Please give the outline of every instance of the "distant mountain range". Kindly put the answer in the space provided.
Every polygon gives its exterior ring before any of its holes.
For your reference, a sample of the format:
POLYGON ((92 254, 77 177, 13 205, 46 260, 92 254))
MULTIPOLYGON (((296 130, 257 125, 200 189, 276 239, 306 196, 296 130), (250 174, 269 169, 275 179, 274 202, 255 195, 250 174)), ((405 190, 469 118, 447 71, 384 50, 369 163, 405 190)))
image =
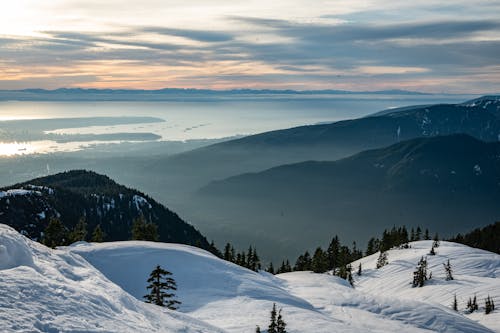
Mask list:
POLYGON ((378 230, 395 225, 423 226, 447 235, 471 229, 479 224, 491 223, 500 217, 500 143, 485 143, 464 134, 414 139, 395 144, 385 148, 366 151, 338 161, 310 161, 276 167, 262 172, 245 174, 213 182, 199 191, 193 204, 208 220, 219 219, 219 224, 234 234, 260 234, 266 249, 279 244, 290 251, 299 244, 313 245, 313 239, 325 239, 333 234, 349 235, 351 240, 366 240, 378 230))
POLYGON ((260 171, 276 166, 310 160, 335 160, 349 156, 365 150, 385 147, 402 141, 420 137, 431 137, 441 135, 466 134, 485 141, 498 141, 500 137, 500 98, 496 96, 487 96, 482 98, 461 104, 447 104, 428 106, 420 106, 397 109, 386 114, 325 124, 304 126, 262 133, 216 144, 173 156, 156 158, 146 162, 149 170, 154 173, 161 173, 162 177, 147 185, 150 190, 163 200, 176 201, 182 192, 195 190, 211 181, 248 172, 260 171), (177 190, 174 197, 164 191, 165 186, 174 186, 177 190))
POLYGON ((128 89, 94 89, 72 88, 61 88, 53 90, 35 89, 13 90, 0 90, 0 100, 51 100, 55 101, 60 100, 68 101, 83 100, 101 101, 116 100, 133 101, 168 100, 178 98, 195 98, 232 97, 284 95, 288 96, 337 95, 367 94, 380 95, 433 95, 426 93, 402 90, 358 91, 332 90, 284 90, 262 89, 242 89, 220 90, 169 88, 154 90, 128 89))
POLYGON ((203 235, 193 227, 185 222, 176 214, 143 193, 118 184, 106 176, 86 171, 72 171, 36 179, 23 183, 0 189, 0 222, 11 226, 33 239, 39 239, 51 217, 57 217, 70 231, 81 217, 85 217, 88 227, 89 235, 99 223, 105 234, 105 240, 110 241, 130 239, 133 220, 141 215, 158 226, 159 241, 188 244, 211 250, 211 246, 203 235))
POLYGON ((362 240, 381 229, 402 224, 428 226, 448 236, 485 225, 499 219, 496 188, 497 170, 493 154, 500 138, 500 96, 485 96, 465 103, 412 106, 389 110, 362 118, 267 132, 211 145, 175 155, 162 154, 105 158, 90 158, 75 155, 27 157, 2 162, 6 178, 22 169, 25 175, 45 173, 47 164, 58 169, 88 168, 110 175, 121 182, 141 189, 180 214, 220 244, 228 240, 239 246, 256 245, 263 255, 294 257, 299 254, 295 242, 314 246, 336 234, 347 240, 362 240), (288 172, 294 180, 290 183, 288 172))

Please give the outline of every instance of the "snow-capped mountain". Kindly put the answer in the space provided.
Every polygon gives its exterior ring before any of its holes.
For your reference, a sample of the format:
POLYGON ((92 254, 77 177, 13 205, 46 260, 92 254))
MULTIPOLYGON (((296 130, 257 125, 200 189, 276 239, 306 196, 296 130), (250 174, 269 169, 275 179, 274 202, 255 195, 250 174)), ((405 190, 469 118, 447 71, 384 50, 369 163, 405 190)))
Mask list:
POLYGON ((428 251, 428 241, 412 243, 412 249, 389 251, 389 264, 378 270, 373 267, 377 255, 361 259, 363 269, 361 277, 356 277, 354 289, 344 280, 328 274, 316 274, 309 272, 295 272, 274 276, 264 272, 256 273, 222 260, 203 250, 184 245, 134 241, 93 244, 82 242, 54 250, 29 240, 5 225, 0 226, 0 325, 4 331, 59 332, 253 332, 258 324, 265 333, 273 303, 283 310, 283 314, 289 333, 326 332, 500 332, 498 310, 488 315, 479 312, 471 315, 453 311, 449 305, 448 294, 456 292, 459 299, 475 292, 480 299, 487 291, 497 301, 500 288, 500 256, 460 245, 442 242, 435 257, 429 260, 433 276, 430 283, 422 288, 412 288, 410 282, 415 260, 428 251), (178 287, 177 296, 181 303, 179 311, 175 312, 141 302, 146 291, 146 278, 157 264, 171 271, 178 287), (438 268, 448 257, 453 265, 455 281, 444 281, 438 268))

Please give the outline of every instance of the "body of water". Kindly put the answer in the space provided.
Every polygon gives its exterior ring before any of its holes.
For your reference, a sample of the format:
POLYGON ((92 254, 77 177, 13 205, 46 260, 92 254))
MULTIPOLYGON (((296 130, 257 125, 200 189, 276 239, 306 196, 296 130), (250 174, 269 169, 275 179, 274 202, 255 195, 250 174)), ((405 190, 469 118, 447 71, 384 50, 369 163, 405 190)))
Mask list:
POLYGON ((81 139, 71 142, 71 136, 94 134, 133 133, 152 133, 160 137, 159 141, 180 141, 196 139, 210 139, 252 134, 302 125, 321 123, 361 117, 386 109, 412 105, 461 102, 478 96, 464 95, 374 95, 351 94, 347 95, 295 96, 277 96, 213 99, 203 101, 121 102, 91 102, 87 101, 65 102, 12 101, 0 102, 0 134, 5 134, 0 141, 0 155, 10 155, 70 151, 110 142, 90 139, 86 141, 81 139), (79 126, 78 121, 66 128, 52 129, 44 133, 66 135, 64 142, 43 138, 33 139, 29 128, 19 128, 15 141, 5 139, 10 137, 1 121, 28 119, 84 118, 93 117, 153 117, 163 119, 163 122, 154 122, 99 126, 79 126))

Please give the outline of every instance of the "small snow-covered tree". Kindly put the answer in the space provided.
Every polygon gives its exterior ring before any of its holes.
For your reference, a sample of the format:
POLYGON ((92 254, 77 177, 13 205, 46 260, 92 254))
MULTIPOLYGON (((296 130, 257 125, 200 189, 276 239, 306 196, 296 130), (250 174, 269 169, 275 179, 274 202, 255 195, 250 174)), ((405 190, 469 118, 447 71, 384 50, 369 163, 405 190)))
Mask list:
POLYGON ((452 307, 454 311, 458 311, 458 304, 456 296, 456 293, 454 296, 453 304, 452 302, 452 307))
POLYGON ((273 303, 273 307, 270 314, 270 323, 268 327, 268 333, 277 333, 277 316, 276 305, 277 304, 273 303))
POLYGON ((384 250, 383 252, 381 251, 379 256, 377 260, 376 267, 378 269, 388 264, 388 261, 387 254, 384 250))
POLYGON ((494 303, 492 298, 488 295, 488 296, 485 300, 485 314, 488 314, 494 311, 495 307, 494 303))
POLYGON ((171 277, 172 273, 168 271, 161 268, 158 264, 155 269, 151 273, 149 279, 146 281, 150 284, 146 287, 151 292, 144 296, 147 303, 152 303, 162 307, 165 306, 172 310, 177 310, 179 304, 182 304, 175 299, 175 294, 172 292, 177 290, 176 281, 171 277))
POLYGON ((452 274, 452 270, 449 258, 447 262, 448 263, 443 263, 444 269, 445 269, 446 277, 446 281, 449 281, 454 279, 452 274))
POLYGON ((359 276, 363 275, 362 274, 362 266, 360 262, 358 267, 357 274, 359 276))
POLYGON ((417 267, 413 274, 413 279, 412 286, 415 287, 422 287, 425 285, 425 281, 428 279, 427 274, 427 260, 423 258, 422 256, 417 265, 417 267))
POLYGON ((256 328, 255 332, 257 333, 261 333, 260 327, 258 326, 256 326, 256 328))
POLYGON ((277 324, 277 325, 276 329, 277 333, 286 333, 286 325, 285 320, 284 322, 281 312, 282 314, 282 309, 280 309, 278 313, 277 324))
POLYGON ((473 299, 469 298, 468 302, 467 303, 467 310, 471 313, 477 310, 478 310, 477 299, 477 298, 475 295, 473 299))

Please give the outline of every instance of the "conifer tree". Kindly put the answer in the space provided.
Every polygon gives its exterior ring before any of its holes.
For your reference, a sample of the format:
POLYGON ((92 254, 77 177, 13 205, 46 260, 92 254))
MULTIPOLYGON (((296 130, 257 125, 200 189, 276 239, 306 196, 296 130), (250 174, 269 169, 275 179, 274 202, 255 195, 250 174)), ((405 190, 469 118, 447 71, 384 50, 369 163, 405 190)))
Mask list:
POLYGON ((421 240, 421 236, 422 232, 420 226, 418 226, 416 230, 415 239, 416 241, 420 241, 421 240))
POLYGON ((454 300, 452 306, 452 307, 454 311, 458 311, 458 304, 456 296, 456 293, 454 296, 454 300))
POLYGON ((452 270, 449 258, 447 262, 448 263, 443 263, 444 269, 445 269, 446 277, 446 281, 449 281, 454 279, 452 274, 452 270))
POLYGON ((425 285, 425 281, 428 279, 427 274, 427 260, 422 257, 419 262, 418 261, 417 267, 413 274, 413 279, 412 286, 415 287, 422 287, 425 285))
POLYGON ((282 309, 280 309, 278 313, 278 316, 276 324, 276 332, 279 333, 286 333, 286 324, 284 321, 281 312, 282 314, 282 309))
POLYGON ((333 237, 328 247, 327 251, 328 269, 332 269, 333 270, 339 265, 339 261, 340 243, 338 236, 336 235, 337 236, 333 237))
POLYGON ((315 252, 312 259, 312 264, 311 264, 313 272, 318 273, 323 273, 327 271, 328 269, 328 259, 321 247, 318 247, 315 252))
POLYGON ((490 296, 488 294, 488 296, 485 300, 485 314, 488 314, 494 311, 495 305, 494 307, 494 303, 490 296))
POLYGON ((359 276, 363 275, 362 274, 362 266, 360 262, 358 267, 357 274, 359 276))
POLYGON ((68 239, 68 232, 64 226, 58 218, 50 218, 49 222, 47 226, 44 231, 43 242, 48 247, 54 248, 58 246, 67 245, 68 239))
POLYGON ((410 241, 414 241, 416 240, 414 228, 412 228, 410 234, 410 241))
POLYGON ((101 228, 100 224, 98 224, 94 229, 92 235, 91 242, 103 242, 104 240, 105 235, 101 228))
POLYGON ((224 248, 223 259, 227 261, 232 262, 234 261, 233 253, 231 244, 228 242, 225 246, 224 248))
POLYGON ((274 275, 275 273, 274 266, 273 268, 273 264, 274 263, 270 262, 268 268, 265 270, 269 273, 274 275))
POLYGON ((172 292, 177 290, 176 281, 170 276, 173 274, 168 271, 163 269, 158 265, 151 273, 147 281, 150 284, 146 287, 151 292, 144 296, 147 303, 152 303, 162 307, 165 306, 172 310, 177 310, 178 306, 181 303, 175 299, 175 294, 172 292))
POLYGON ((256 331, 254 332, 258 333, 261 333, 260 327, 258 326, 256 326, 256 331))
POLYGON ((132 239, 135 240, 154 241, 158 241, 159 237, 158 236, 157 225, 151 222, 147 222, 144 216, 141 215, 135 219, 134 218, 132 229, 132 239))
POLYGON ((432 245, 434 246, 432 246, 430 251, 429 254, 430 255, 436 255, 434 244, 432 245))
POLYGON ((277 316, 276 305, 277 304, 273 303, 273 307, 271 311, 270 318, 270 323, 268 327, 268 333, 277 333, 277 316))
POLYGON ((366 256, 368 256, 375 253, 380 249, 378 249, 377 238, 376 240, 373 236, 368 242, 367 245, 366 253, 365 251, 366 256))
POLYGON ((388 261, 387 254, 384 250, 384 252, 380 252, 380 254, 377 260, 376 267, 378 269, 388 264, 388 261))
POLYGON ((426 228, 424 234, 424 239, 426 240, 430 240, 429 230, 426 228))
POLYGON ((73 229, 70 233, 69 237, 70 241, 70 243, 72 243, 80 241, 85 241, 87 234, 87 225, 85 217, 81 217, 73 229))
POLYGON ((431 245, 435 248, 438 248, 440 244, 438 233, 435 233, 433 240, 433 245, 431 245))
POLYGON ((352 267, 350 264, 346 266, 347 276, 347 281, 351 284, 349 285, 354 286, 354 280, 352 274, 352 267))

